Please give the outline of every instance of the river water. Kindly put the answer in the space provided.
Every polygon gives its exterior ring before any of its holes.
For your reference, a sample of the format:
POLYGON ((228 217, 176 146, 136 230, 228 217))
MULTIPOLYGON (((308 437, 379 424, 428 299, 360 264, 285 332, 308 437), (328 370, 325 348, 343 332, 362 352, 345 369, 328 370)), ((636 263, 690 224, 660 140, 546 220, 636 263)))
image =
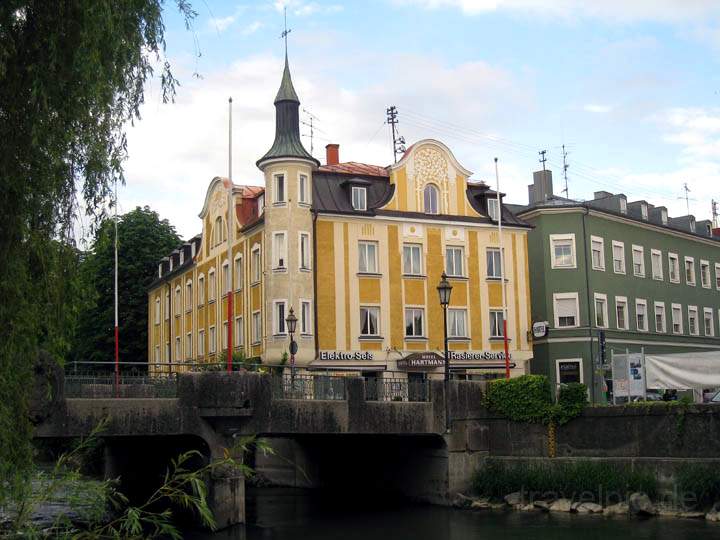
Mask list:
POLYGON ((639 540, 691 540, 720 539, 720 523, 708 523, 703 520, 684 520, 656 518, 645 520, 566 514, 472 511, 433 506, 419 505, 401 501, 379 501, 368 498, 352 498, 348 493, 325 493, 276 488, 262 488, 248 491, 247 508, 247 525, 237 526, 214 534, 198 533, 186 535, 191 540, 439 540, 484 540, 488 539, 517 540, 610 540, 621 538, 631 538, 639 540))

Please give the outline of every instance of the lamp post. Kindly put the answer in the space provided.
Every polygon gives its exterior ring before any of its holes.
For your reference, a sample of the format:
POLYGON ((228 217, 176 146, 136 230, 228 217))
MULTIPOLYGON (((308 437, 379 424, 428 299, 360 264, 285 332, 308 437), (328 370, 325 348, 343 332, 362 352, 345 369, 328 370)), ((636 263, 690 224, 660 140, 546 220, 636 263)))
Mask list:
POLYGON ((446 273, 443 272, 441 281, 437 287, 440 303, 443 308, 444 334, 444 347, 445 353, 444 364, 445 368, 444 379, 445 409, 445 422, 446 432, 450 431, 449 393, 449 383, 450 379, 448 341, 447 318, 447 308, 450 302, 452 287, 448 281, 446 273))
POLYGON ((294 340, 294 335, 298 319, 294 314, 292 306, 286 319, 287 329, 290 336, 290 356, 291 378, 291 388, 294 390, 295 362, 295 355, 297 351, 297 344, 294 340))

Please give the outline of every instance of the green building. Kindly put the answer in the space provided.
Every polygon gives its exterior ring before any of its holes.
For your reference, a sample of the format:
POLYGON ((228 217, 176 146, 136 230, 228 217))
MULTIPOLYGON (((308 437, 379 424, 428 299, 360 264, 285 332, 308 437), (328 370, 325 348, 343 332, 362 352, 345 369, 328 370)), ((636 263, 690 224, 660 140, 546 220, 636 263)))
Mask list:
POLYGON ((693 216, 669 217, 666 208, 643 201, 628 202, 624 194, 596 192, 592 200, 580 202, 553 195, 551 171, 538 171, 529 187, 529 205, 511 207, 518 216, 534 226, 528 237, 531 274, 532 320, 539 327, 534 340, 533 372, 547 375, 554 384, 580 381, 592 389, 594 401, 602 400, 605 388, 605 373, 601 367, 603 355, 607 366, 613 351, 658 354, 720 350, 720 229, 713 230, 711 221, 696 221, 693 216), (547 331, 543 333, 543 322, 547 323, 547 331), (606 339, 601 348, 601 336, 606 339))

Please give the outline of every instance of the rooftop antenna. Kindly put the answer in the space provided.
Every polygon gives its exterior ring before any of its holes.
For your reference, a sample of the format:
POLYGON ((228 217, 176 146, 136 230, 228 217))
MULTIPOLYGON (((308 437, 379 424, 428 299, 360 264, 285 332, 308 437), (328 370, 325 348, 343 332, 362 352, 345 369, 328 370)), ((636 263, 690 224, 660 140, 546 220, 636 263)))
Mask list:
POLYGON ((397 130, 396 126, 398 123, 398 112, 396 106, 393 105, 386 109, 387 122, 391 127, 392 131, 393 145, 394 162, 397 163, 397 157, 399 153, 404 153, 406 149, 405 146, 405 141, 404 137, 400 136, 397 130))
POLYGON ((567 160, 568 153, 564 144, 562 146, 563 168, 563 172, 565 188, 561 191, 565 193, 565 197, 569 199, 568 182, 567 171, 569 167, 567 160))
POLYGON ((545 165, 547 161, 546 154, 547 154, 547 150, 542 150, 537 153, 541 156, 538 162, 542 163, 543 169, 543 171, 547 170, 545 165))
POLYGON ((317 117, 304 108, 303 107, 302 112, 308 115, 310 121, 301 121, 300 123, 310 128, 310 154, 313 155, 314 151, 314 130, 315 132, 314 124, 314 120, 318 120, 317 117))
POLYGON ((287 6, 284 6, 284 29, 280 37, 284 39, 285 49, 285 56, 287 57, 288 48, 287 45, 287 36, 291 31, 292 30, 287 28, 287 6))
MULTIPOLYGON (((687 182, 686 181, 683 185, 683 189, 685 193, 685 195, 677 198, 680 199, 685 199, 686 201, 687 211, 687 215, 690 215, 690 210, 689 203, 690 199, 689 194, 691 191, 688 186, 687 182)), ((696 199, 691 199, 694 200, 696 199)))

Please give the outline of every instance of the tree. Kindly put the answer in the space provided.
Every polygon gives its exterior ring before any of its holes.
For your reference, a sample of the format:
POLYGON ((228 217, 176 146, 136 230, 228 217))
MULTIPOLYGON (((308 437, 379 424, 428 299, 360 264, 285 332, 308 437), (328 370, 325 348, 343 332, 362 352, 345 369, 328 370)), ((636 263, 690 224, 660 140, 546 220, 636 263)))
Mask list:
MULTIPOLYGON (((126 152, 125 125, 138 118, 146 82, 154 75, 154 63, 160 66, 160 80, 165 101, 173 99, 176 83, 167 62, 161 57, 166 45, 162 15, 165 0, 1 0, 0 9, 0 326, 4 335, 0 342, 0 480, 0 504, 5 489, 24 479, 31 462, 28 394, 34 360, 42 347, 62 361, 68 350, 74 324, 67 324, 76 309, 71 303, 78 254, 71 239, 81 196, 94 224, 108 207, 112 183, 123 181, 122 164, 126 152)), ((186 0, 173 0, 189 26, 195 14, 186 0)))
MULTIPOLYGON (((147 359, 148 287, 156 279, 158 261, 181 243, 174 227, 166 220, 161 220, 158 214, 146 206, 138 207, 118 218, 118 269, 120 356, 121 361, 142 362, 147 359)), ((93 361, 114 361, 114 221, 106 218, 98 229, 91 251, 83 262, 81 271, 83 282, 87 284, 91 301, 89 306, 81 312, 72 355, 73 359, 93 361)))

